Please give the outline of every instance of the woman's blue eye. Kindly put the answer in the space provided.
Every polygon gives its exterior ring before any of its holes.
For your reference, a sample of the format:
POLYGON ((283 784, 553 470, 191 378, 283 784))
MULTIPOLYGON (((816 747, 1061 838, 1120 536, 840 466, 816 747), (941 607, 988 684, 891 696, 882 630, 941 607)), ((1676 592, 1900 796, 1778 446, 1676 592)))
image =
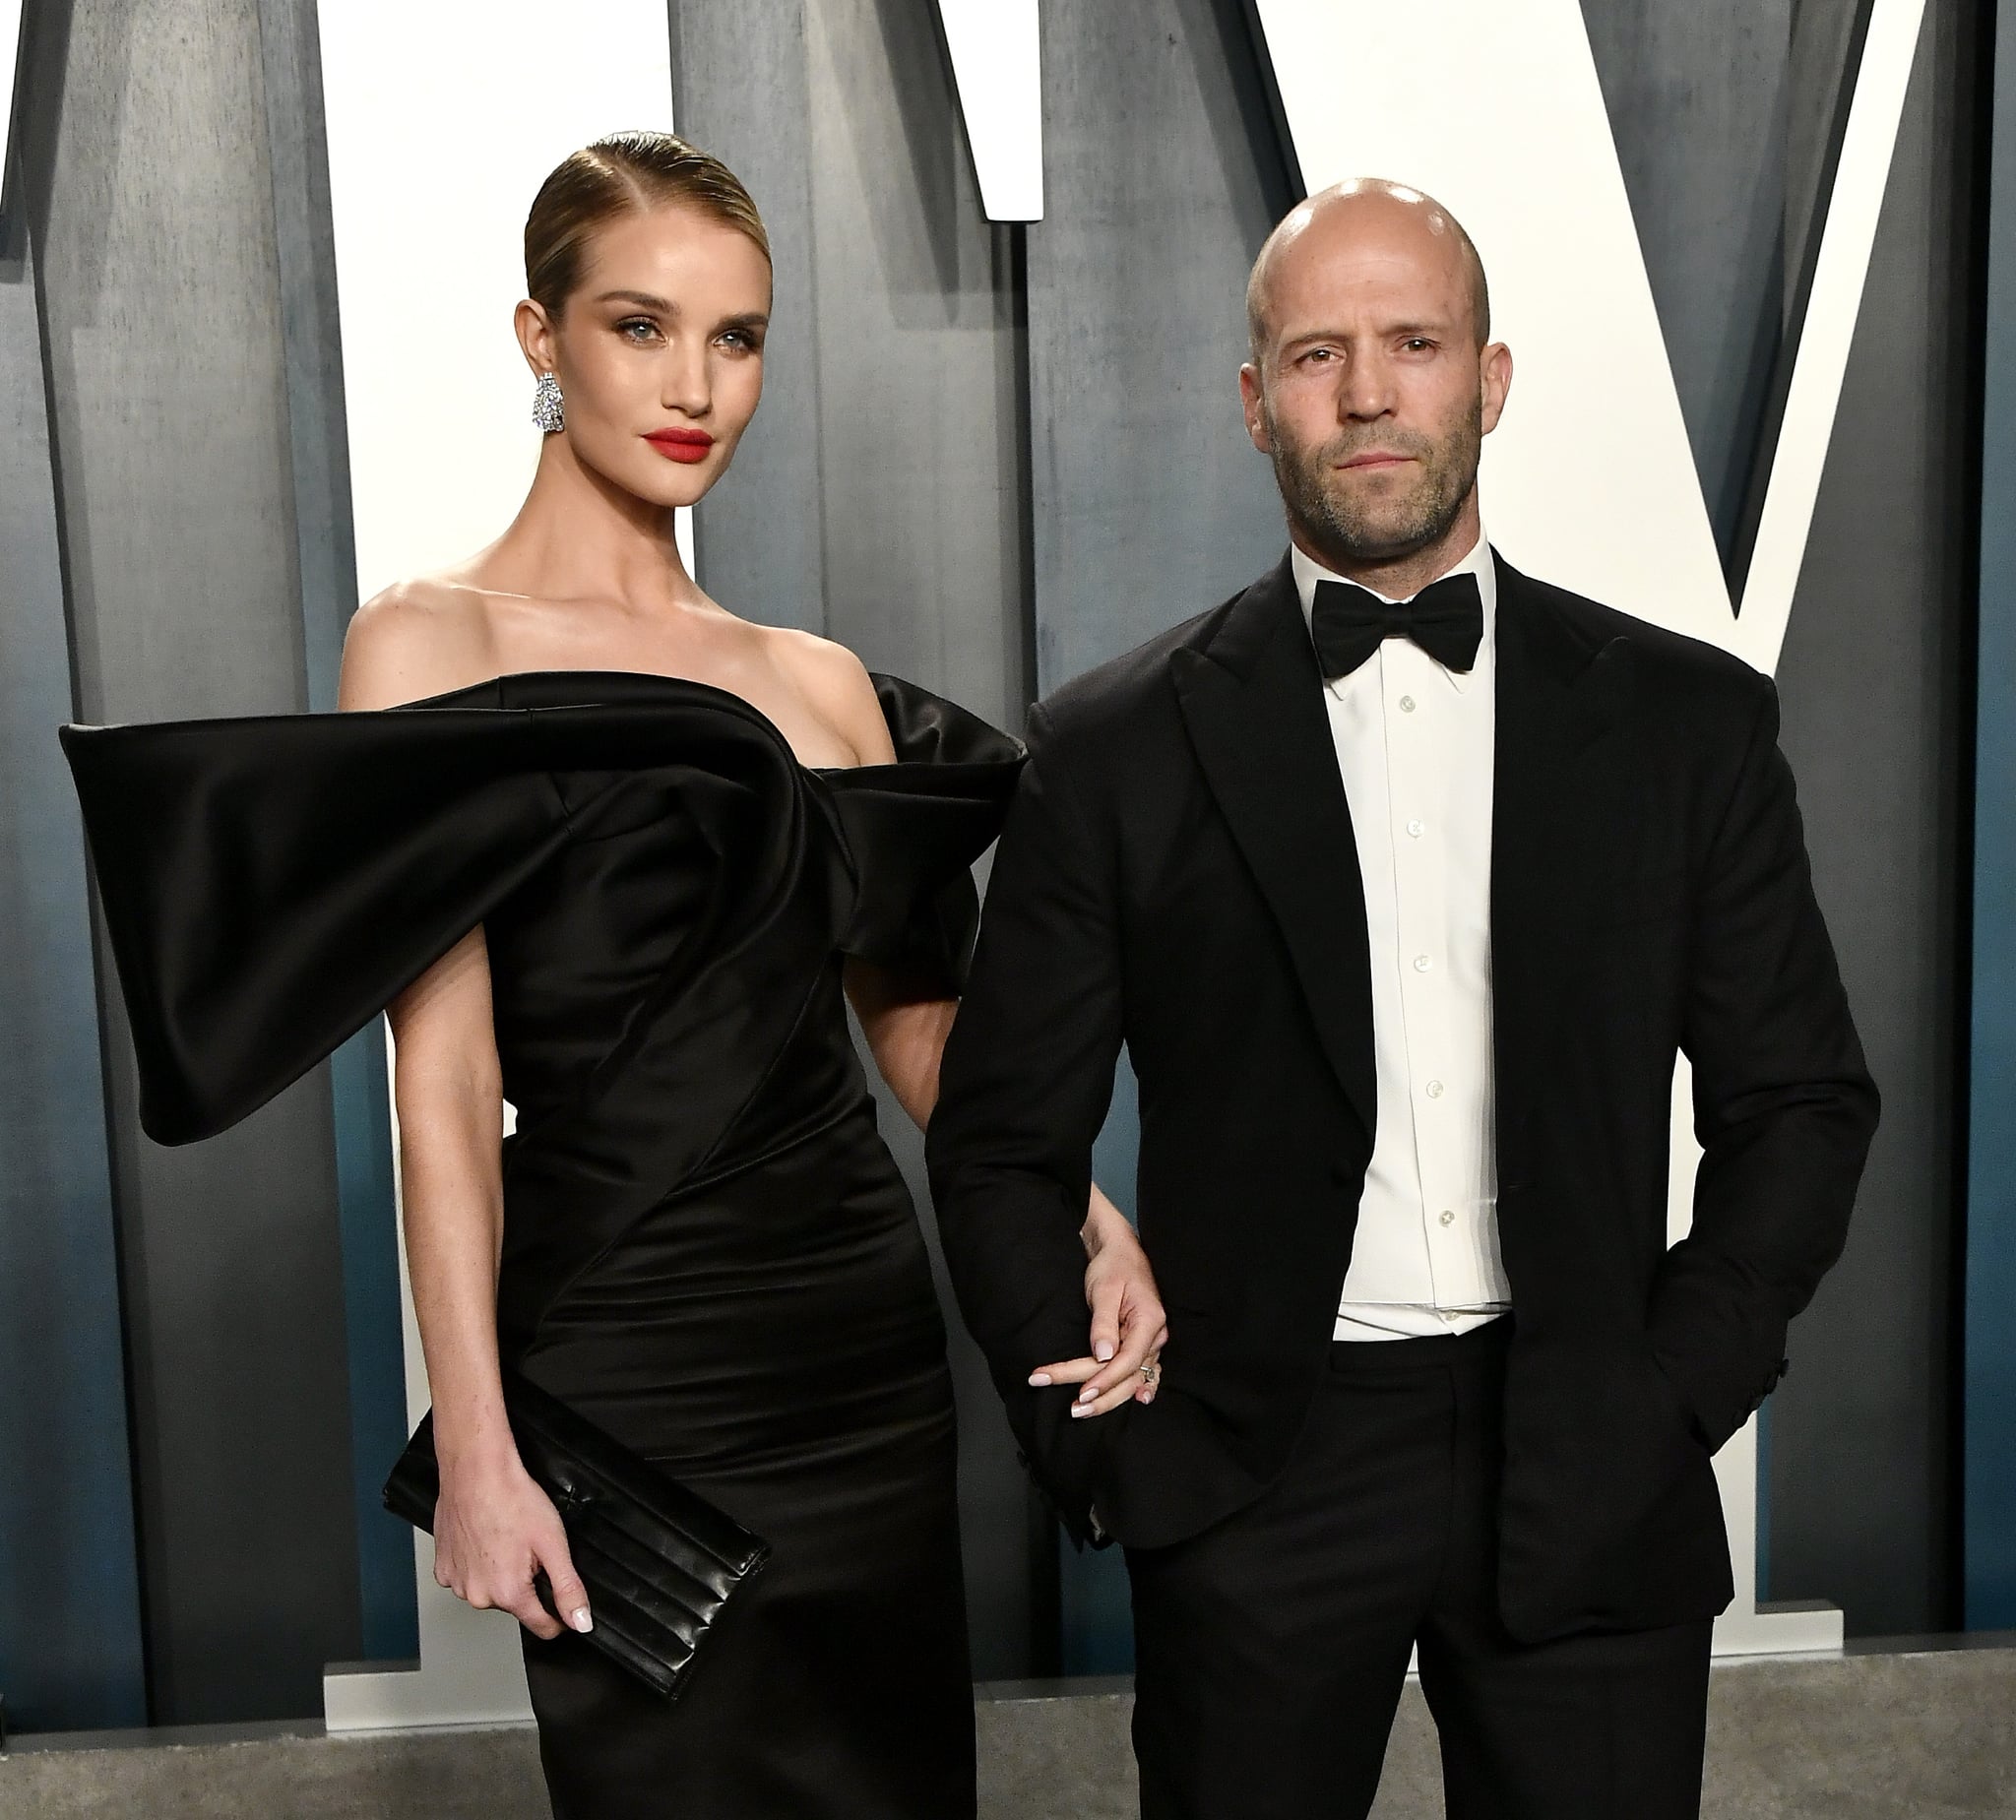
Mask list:
POLYGON ((650 318, 626 319, 617 325, 618 333, 630 339, 639 339, 637 332, 641 331, 645 336, 656 335, 657 326, 650 318))

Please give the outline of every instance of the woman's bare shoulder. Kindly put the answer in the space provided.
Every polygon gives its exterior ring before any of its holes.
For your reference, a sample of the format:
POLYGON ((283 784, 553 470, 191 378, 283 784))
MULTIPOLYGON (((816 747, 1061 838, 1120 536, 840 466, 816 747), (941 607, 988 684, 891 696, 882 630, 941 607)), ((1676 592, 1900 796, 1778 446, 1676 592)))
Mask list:
POLYGON ((820 721, 832 728, 854 753, 857 765, 888 764, 896 755, 873 682, 860 659, 848 647, 807 632, 785 628, 765 628, 774 659, 820 721))
POLYGON ((395 583, 363 604, 352 617, 346 639, 339 706, 346 709, 377 709, 421 700, 486 679, 492 640, 483 591, 447 578, 425 577, 395 583))

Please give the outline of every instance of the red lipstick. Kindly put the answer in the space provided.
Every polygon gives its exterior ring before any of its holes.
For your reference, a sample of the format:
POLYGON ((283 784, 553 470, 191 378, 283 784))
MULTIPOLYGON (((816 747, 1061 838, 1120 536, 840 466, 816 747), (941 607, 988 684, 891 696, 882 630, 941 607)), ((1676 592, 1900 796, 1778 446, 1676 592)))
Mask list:
POLYGON ((705 430, 673 427, 648 433, 645 438, 660 453, 670 460, 684 464, 695 464, 705 460, 717 440, 705 430))

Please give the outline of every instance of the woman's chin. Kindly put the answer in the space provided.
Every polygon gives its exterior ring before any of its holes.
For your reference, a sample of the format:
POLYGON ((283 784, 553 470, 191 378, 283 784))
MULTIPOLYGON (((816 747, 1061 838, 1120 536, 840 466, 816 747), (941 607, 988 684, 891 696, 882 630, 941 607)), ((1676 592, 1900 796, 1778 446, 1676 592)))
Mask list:
POLYGON ((713 461, 689 465, 676 463, 665 457, 647 452, 640 461, 634 458, 606 466, 583 458, 583 465, 591 468, 608 481, 653 506, 667 510, 695 505, 710 488, 725 465, 713 461))
POLYGON ((649 482, 632 488, 639 496, 662 508, 674 509, 693 506, 706 494, 718 472, 711 467, 702 472, 686 475, 653 475, 649 482))

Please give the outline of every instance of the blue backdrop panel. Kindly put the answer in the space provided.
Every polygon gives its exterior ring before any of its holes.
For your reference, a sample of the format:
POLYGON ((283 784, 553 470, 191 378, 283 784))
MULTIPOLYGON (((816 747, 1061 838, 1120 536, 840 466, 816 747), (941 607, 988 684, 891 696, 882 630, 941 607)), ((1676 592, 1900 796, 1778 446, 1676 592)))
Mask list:
POLYGON ((1994 69, 1983 458, 1974 892, 1973 1005, 1964 1400, 1965 1620, 1970 1629, 2016 1628, 2016 522, 2008 503, 2016 494, 2016 18, 2000 7, 1994 69))
POLYGON ((146 1711, 117 1269, 83 834, 53 730, 71 716, 70 667, 35 292, 25 231, 17 222, 15 255, 0 272, 0 1688, 15 1726, 77 1728, 144 1724, 146 1711))
MULTIPOLYGON (((1096 0, 1057 0, 1041 9, 1046 210, 1027 238, 1037 682, 1041 693, 1213 605, 1280 560, 1287 538, 1269 468, 1245 438, 1235 376, 1246 349, 1243 287, 1262 239, 1293 200, 1242 9, 1233 1, 1160 0, 1122 7, 1096 0)), ((1106 1673, 1132 1666, 1132 1641, 1124 1564, 1117 1549, 1076 1554, 1066 1546, 1060 1569, 1062 1666, 1067 1673, 1106 1673)), ((1099 1181, 1129 1212, 1139 1130, 1132 1081, 1123 1064, 1110 1118, 1095 1154, 1099 1181)))
POLYGON ((379 1488, 407 1440, 404 1343, 384 1026, 376 1020, 336 1053, 331 1064, 336 1164, 345 1279, 344 1299, 348 1362, 362 1650, 364 1661, 406 1660, 419 1655, 412 1531, 383 1508, 379 1488))

